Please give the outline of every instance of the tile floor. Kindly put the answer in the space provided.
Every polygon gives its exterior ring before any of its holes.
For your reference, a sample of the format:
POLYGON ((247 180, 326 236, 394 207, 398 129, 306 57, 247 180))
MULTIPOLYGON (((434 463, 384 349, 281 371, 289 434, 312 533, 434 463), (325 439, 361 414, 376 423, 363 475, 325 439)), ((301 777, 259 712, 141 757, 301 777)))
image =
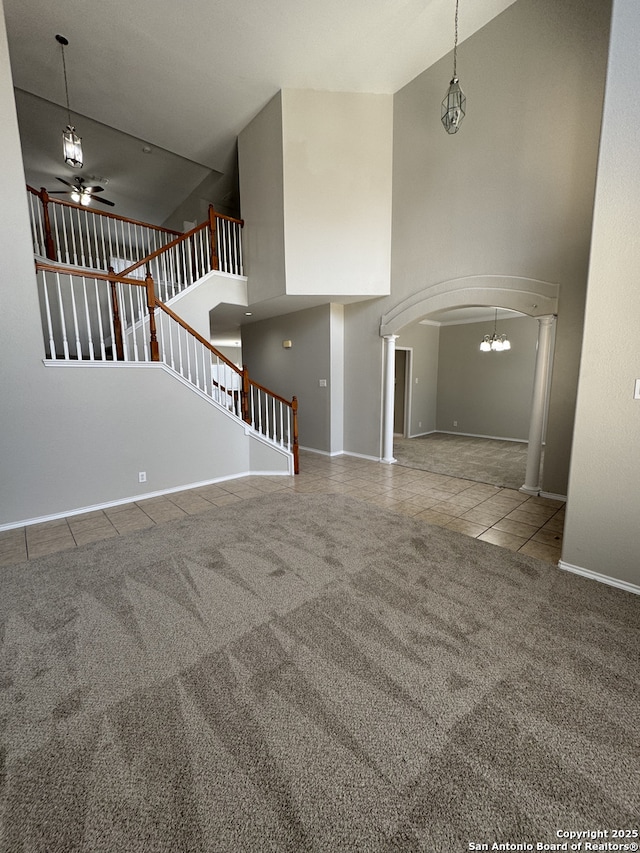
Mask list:
POLYGON ((247 477, 61 519, 0 532, 0 566, 24 561, 146 528, 192 514, 274 492, 308 493, 313 492, 343 494, 480 539, 554 563, 560 559, 564 517, 564 502, 525 495, 517 491, 457 478, 345 456, 332 458, 301 451, 301 473, 296 477, 247 477))

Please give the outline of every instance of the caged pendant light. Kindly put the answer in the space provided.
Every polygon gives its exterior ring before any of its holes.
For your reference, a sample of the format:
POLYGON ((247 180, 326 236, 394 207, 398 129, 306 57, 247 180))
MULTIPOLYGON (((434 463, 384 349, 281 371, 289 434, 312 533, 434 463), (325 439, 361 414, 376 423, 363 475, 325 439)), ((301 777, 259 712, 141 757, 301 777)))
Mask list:
POLYGON ((54 37, 61 46, 63 70, 68 120, 68 124, 66 128, 63 132, 63 155, 66 164, 74 168, 82 168, 83 164, 82 141, 75 131, 75 127, 71 125, 71 120, 64 48, 69 42, 65 36, 59 34, 54 37))
POLYGON ((453 62, 453 75, 448 89, 441 106, 441 120, 445 129, 448 134, 453 134, 457 132, 465 115, 466 109, 466 98, 459 84, 457 73, 458 16, 458 6, 459 0, 456 0, 455 13, 454 41, 453 62))

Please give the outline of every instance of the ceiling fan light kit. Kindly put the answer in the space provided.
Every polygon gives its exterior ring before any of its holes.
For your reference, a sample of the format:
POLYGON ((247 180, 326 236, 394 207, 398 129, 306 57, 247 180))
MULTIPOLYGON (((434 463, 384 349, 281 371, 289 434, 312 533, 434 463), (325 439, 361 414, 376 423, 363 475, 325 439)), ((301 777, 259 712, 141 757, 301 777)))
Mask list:
POLYGON ((69 194, 74 203, 87 206, 94 200, 109 206, 115 206, 113 202, 97 195, 103 191, 103 187, 95 185, 89 186, 84 183, 84 178, 80 176, 75 176, 72 183, 58 176, 57 180, 66 185, 70 189, 64 190, 48 190, 49 195, 60 194, 69 194))
POLYGON ((67 38, 63 35, 57 34, 55 37, 61 47, 63 70, 68 121, 67 127, 62 131, 63 141, 63 154, 65 163, 73 168, 82 168, 83 162, 82 141, 72 124, 70 111, 65 56, 64 49, 69 43, 67 38))

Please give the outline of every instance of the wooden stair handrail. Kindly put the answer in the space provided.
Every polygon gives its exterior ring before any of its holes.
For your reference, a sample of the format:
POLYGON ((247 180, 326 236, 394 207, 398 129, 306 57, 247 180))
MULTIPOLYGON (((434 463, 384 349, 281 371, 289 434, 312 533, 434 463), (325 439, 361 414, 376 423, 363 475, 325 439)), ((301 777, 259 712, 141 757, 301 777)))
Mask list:
POLYGON ((76 268, 55 263, 48 263, 36 260, 35 265, 36 269, 64 274, 73 277, 96 278, 102 280, 112 281, 117 280, 127 284, 141 287, 145 287, 145 280, 126 277, 114 272, 106 272, 85 268, 76 268), (79 269, 75 273, 74 269, 79 269))
POLYGON ((243 372, 232 362, 219 351, 208 341, 165 304, 156 297, 156 305, 167 314, 184 329, 194 337, 235 372, 242 377, 243 372))
POLYGON ((292 406, 292 402, 281 396, 272 391, 259 383, 249 379, 249 384, 258 389, 268 394, 273 397, 280 402, 289 406, 290 407, 292 406))
POLYGON ((208 223, 205 222, 193 228, 189 231, 182 234, 171 241, 140 260, 131 265, 121 272, 122 275, 126 275, 135 269, 148 263, 156 257, 177 245, 181 242, 185 241, 195 234, 207 227, 208 223))

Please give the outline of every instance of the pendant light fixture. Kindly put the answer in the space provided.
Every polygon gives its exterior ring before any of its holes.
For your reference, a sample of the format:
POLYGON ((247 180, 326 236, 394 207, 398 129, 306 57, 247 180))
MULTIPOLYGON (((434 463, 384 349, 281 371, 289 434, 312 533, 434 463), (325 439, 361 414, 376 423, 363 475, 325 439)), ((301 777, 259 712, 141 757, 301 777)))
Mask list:
POLYGON ((492 351, 497 352, 511 350, 511 345, 506 334, 498 335, 496 330, 497 326, 497 317, 498 309, 495 309, 494 331, 491 335, 485 335, 480 345, 480 350, 483 352, 488 352, 492 351))
POLYGON ((441 120, 445 129, 448 134, 455 134, 458 130, 466 112, 466 98, 460 87, 457 75, 457 55, 458 33, 458 6, 459 0, 456 0, 455 13, 454 41, 453 62, 453 75, 448 89, 441 106, 441 120))
POLYGON ((71 115, 70 111, 64 47, 69 43, 65 36, 59 34, 54 37, 61 46, 63 70, 65 87, 66 102, 68 118, 68 124, 66 128, 63 132, 63 152, 65 163, 74 168, 82 168, 83 164, 82 141, 75 131, 75 127, 71 123, 71 115))

